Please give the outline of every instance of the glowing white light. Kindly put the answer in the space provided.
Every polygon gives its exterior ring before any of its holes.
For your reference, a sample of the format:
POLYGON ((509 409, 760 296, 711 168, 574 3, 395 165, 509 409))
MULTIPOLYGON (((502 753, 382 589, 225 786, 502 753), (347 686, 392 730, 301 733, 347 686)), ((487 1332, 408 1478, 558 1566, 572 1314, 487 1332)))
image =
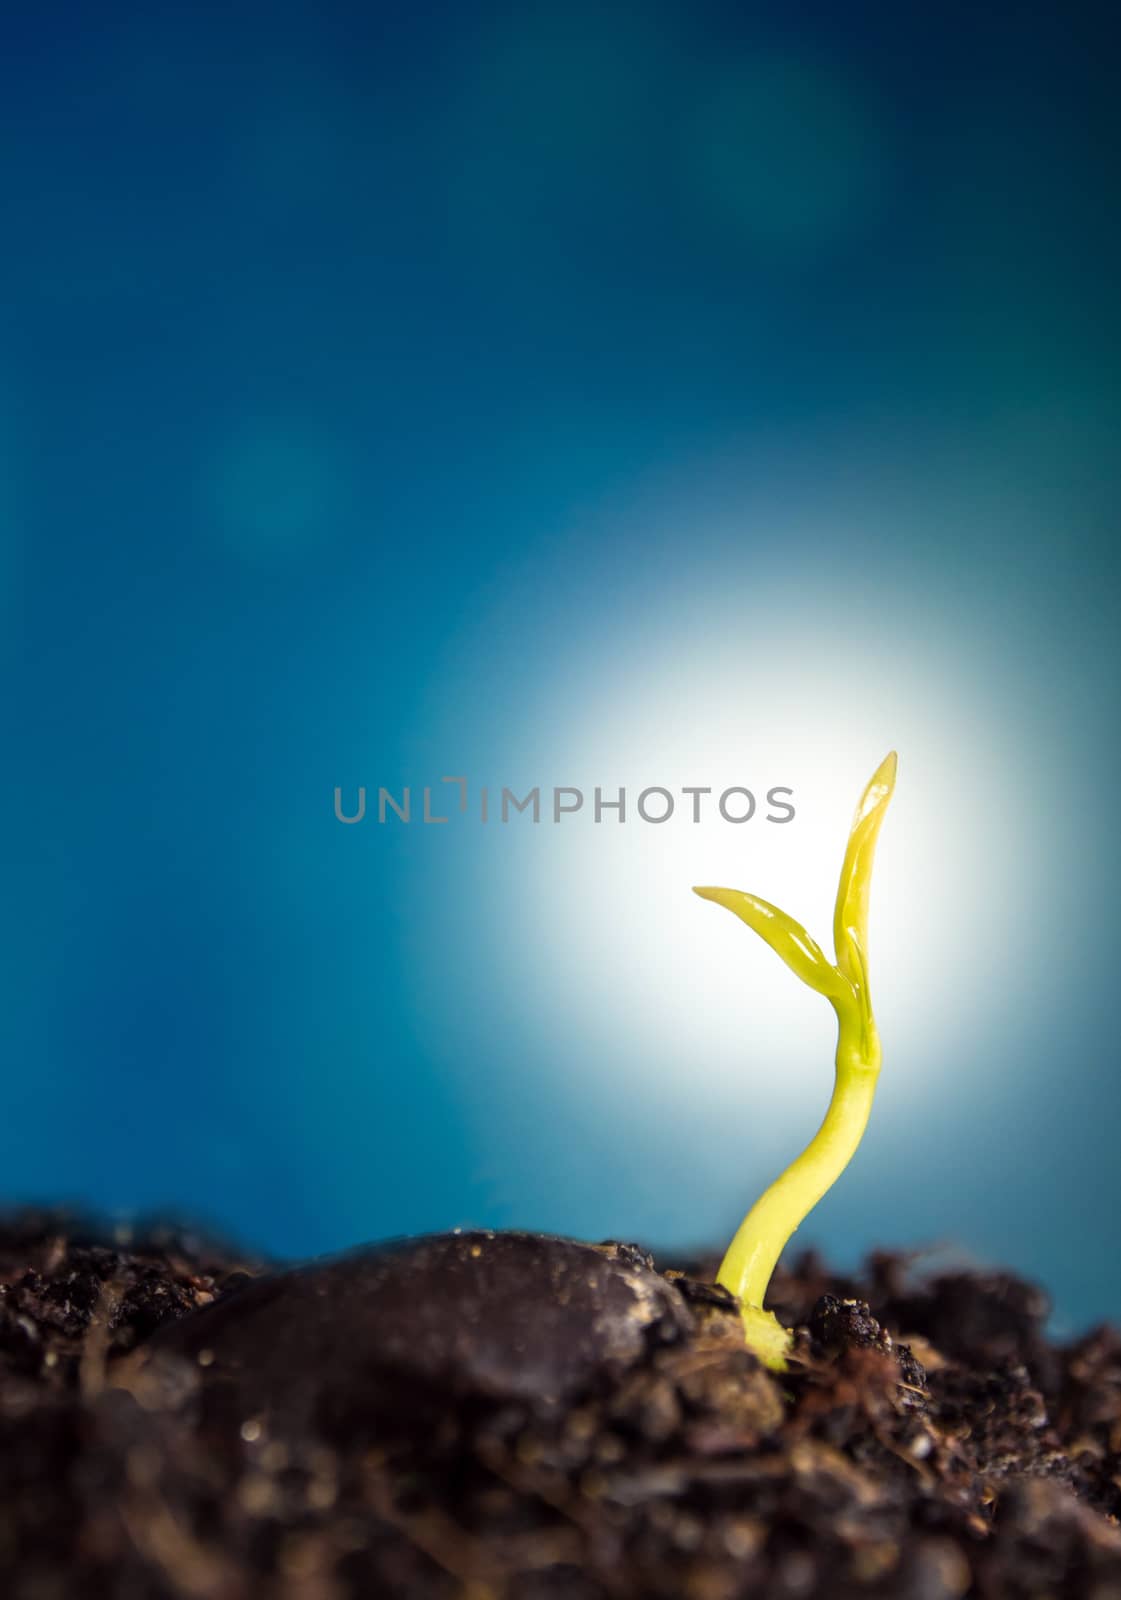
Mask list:
POLYGON ((593 1023, 599 1048, 572 1061, 580 1096, 614 1103, 641 1089, 670 1117, 706 1098, 718 1119, 762 1084, 769 1117, 785 1102, 825 1107, 833 1042, 833 1014, 733 918, 690 894, 692 884, 718 884, 759 893, 796 917, 831 952, 835 886, 855 802, 872 771, 890 747, 900 750, 900 783, 878 847, 870 930, 873 995, 894 1082, 925 1066, 936 1036, 944 1070, 970 1068, 963 1042, 993 980, 1016 970, 1030 927, 1005 792, 1016 775, 1000 745, 1001 708, 985 704, 985 685, 946 657, 930 660, 917 629, 871 619, 862 632, 882 645, 854 650, 851 612, 838 603, 796 637, 760 604, 753 633, 709 601, 702 619, 642 635, 627 657, 589 657, 542 713, 553 764, 539 779, 584 789, 584 814, 510 836, 486 861, 494 903, 533 906, 533 937, 507 943, 496 989, 523 1024, 562 1030, 593 1023), (691 823, 691 801, 680 796, 674 818, 659 826, 638 819, 634 800, 650 786, 710 785, 700 824, 691 823), (748 787, 760 802, 754 819, 739 826, 720 819, 715 798, 730 784, 748 787), (594 785, 628 791, 627 821, 591 821, 594 785), (776 784, 793 788, 797 817, 787 825, 766 822, 765 792, 776 784), (997 949, 974 934, 996 906, 1003 926, 997 949))

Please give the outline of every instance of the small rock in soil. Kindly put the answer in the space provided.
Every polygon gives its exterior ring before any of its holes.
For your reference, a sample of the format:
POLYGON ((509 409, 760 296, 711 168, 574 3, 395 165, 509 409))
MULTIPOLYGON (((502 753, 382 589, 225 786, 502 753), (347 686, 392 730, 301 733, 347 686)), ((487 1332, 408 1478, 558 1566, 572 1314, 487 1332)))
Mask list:
POLYGON ((414 1431, 424 1411, 444 1413, 457 1402, 521 1401, 543 1409, 555 1408, 585 1391, 611 1385, 653 1348, 684 1338, 693 1324, 683 1298, 633 1246, 595 1245, 527 1233, 478 1231, 399 1241, 260 1279, 208 1310, 171 1325, 149 1341, 145 1352, 153 1371, 179 1357, 205 1360, 200 1384, 228 1416, 261 1415, 275 1437, 317 1425, 335 1441, 364 1432, 414 1431))

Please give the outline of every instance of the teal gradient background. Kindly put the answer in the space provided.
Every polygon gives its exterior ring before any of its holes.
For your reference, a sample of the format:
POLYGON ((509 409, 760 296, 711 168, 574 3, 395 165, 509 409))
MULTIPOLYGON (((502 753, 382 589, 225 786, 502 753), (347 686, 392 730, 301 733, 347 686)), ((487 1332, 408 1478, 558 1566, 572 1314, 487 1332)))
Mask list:
POLYGON ((1121 1104, 1116 1008, 1118 727, 1116 33, 1106 8, 569 4, 46 8, 8 18, 2 59, 5 246, 0 262, 0 605, 5 673, 2 1196, 128 1212, 170 1208, 287 1255, 454 1224, 523 1225, 675 1248, 723 1242, 758 1189, 803 1144, 826 1105, 831 1047, 828 1011, 688 885, 713 879, 766 894, 824 935, 845 828, 860 785, 892 744, 902 761, 874 890, 873 958, 886 1061, 875 1117, 856 1164, 803 1231, 846 1265, 872 1245, 942 1242, 1045 1280, 1063 1326, 1121 1312, 1116 1232, 1121 1104), (791 826, 559 824, 340 827, 332 790, 434 785, 447 773, 492 785, 790 784, 799 812, 791 826))

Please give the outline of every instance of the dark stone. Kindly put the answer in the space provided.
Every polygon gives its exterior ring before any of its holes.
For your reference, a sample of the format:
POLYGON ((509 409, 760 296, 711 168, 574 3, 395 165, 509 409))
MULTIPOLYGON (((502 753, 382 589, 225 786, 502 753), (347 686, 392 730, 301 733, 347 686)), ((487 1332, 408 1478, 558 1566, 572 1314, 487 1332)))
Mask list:
POLYGON ((526 1233, 463 1232, 399 1241, 253 1280, 248 1286, 154 1334, 147 1344, 149 1376, 165 1372, 174 1383, 176 1358, 187 1358, 197 1369, 204 1411, 210 1418, 263 1418, 271 1435, 311 1426, 332 1439, 367 1431, 383 1435, 397 1420, 415 1429, 419 1416, 462 1412, 463 1402, 523 1402, 535 1408, 553 1408, 621 1376, 655 1345, 676 1341, 690 1331, 691 1317, 680 1294, 629 1247, 604 1246, 526 1233))

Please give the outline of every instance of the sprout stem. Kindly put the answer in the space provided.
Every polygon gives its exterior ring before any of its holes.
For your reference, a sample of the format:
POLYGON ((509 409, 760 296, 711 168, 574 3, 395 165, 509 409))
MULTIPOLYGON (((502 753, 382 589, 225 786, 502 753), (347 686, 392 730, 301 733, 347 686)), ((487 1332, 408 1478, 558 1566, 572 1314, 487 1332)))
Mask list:
POLYGON ((840 1024, 832 1098, 822 1124, 812 1141, 759 1198, 739 1227, 723 1259, 716 1280, 748 1305, 760 1308, 769 1282, 783 1249, 799 1225, 845 1169, 859 1144, 869 1119, 879 1071, 879 1040, 870 1058, 862 1059, 845 1036, 848 1031, 843 1020, 840 1024))

